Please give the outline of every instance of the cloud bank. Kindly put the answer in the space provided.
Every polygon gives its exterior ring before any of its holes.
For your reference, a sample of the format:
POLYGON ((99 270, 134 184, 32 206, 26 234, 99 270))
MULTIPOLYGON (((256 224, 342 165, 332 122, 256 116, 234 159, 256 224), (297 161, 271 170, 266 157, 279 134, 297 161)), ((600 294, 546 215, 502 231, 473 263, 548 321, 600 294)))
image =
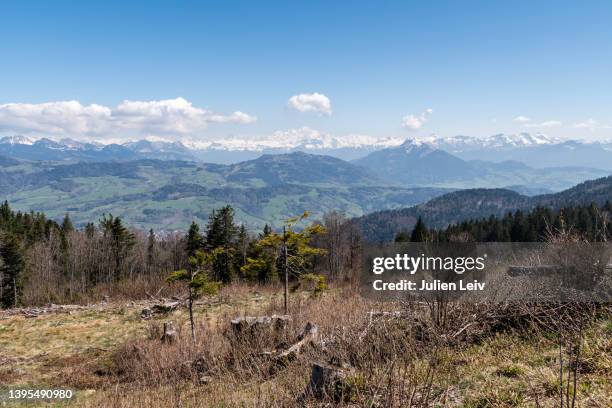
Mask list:
POLYGON ((514 118, 514 122, 520 123, 523 127, 528 128, 548 128, 561 126, 563 122, 556 120, 549 120, 541 122, 533 122, 531 118, 521 115, 514 118))
POLYGON ((531 119, 530 118, 525 116, 519 115, 514 120, 515 122, 522 123, 526 123, 531 121, 531 119))
POLYGON ((306 93, 292 96, 288 102, 289 107, 300 112, 313 112, 330 116, 332 112, 331 105, 331 101, 326 95, 314 92, 309 94, 306 93))
POLYGON ((592 118, 590 118, 582 122, 580 122, 573 125, 573 128, 580 129, 586 129, 590 131, 592 131, 600 129, 608 129, 612 128, 610 125, 603 124, 592 118))
POLYGON ((220 114, 195 106, 183 98, 179 98, 154 101, 134 101, 126 100, 113 108, 96 104, 84 105, 77 101, 60 101, 36 104, 20 103, 0 104, 0 130, 27 134, 42 133, 46 135, 100 137, 117 134, 126 134, 143 136, 152 135, 162 135, 167 136, 182 135, 203 130, 211 123, 223 123, 246 124, 256 122, 256 117, 237 111, 227 115, 220 114))
POLYGON ((538 123, 526 123, 523 125, 527 128, 547 128, 561 126, 562 122, 555 120, 547 120, 549 121, 545 121, 538 123))
POLYGON ((417 130, 421 128, 429 119, 430 115, 433 113, 433 109, 429 108, 422 112, 421 114, 417 115, 412 114, 405 116, 402 120, 401 126, 409 130, 417 130))

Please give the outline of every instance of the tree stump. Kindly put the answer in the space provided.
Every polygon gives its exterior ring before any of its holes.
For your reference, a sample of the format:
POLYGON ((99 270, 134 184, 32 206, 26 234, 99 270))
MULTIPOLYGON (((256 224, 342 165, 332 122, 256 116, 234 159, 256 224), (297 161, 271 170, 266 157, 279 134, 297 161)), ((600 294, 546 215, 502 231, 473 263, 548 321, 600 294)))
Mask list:
POLYGON ((173 322, 169 321, 164 323, 164 332, 161 338, 161 341, 165 343, 175 343, 178 338, 178 334, 174 328, 173 326, 173 322))
POLYGON ((307 391, 312 394, 315 398, 320 399, 329 398, 337 402, 342 401, 348 401, 352 400, 357 392, 358 385, 355 376, 355 372, 353 368, 347 365, 338 366, 324 363, 314 363, 312 369, 310 383, 307 391))
POLYGON ((292 318, 288 315, 273 315, 271 316, 264 316, 254 317, 250 316, 242 317, 238 317, 232 320, 231 324, 234 334, 238 336, 252 335, 268 331, 272 332, 274 335, 284 331, 288 326, 292 318))
POLYGON ((143 309, 142 310, 140 316, 142 319, 146 320, 150 319, 153 315, 153 313, 151 309, 147 307, 143 309))

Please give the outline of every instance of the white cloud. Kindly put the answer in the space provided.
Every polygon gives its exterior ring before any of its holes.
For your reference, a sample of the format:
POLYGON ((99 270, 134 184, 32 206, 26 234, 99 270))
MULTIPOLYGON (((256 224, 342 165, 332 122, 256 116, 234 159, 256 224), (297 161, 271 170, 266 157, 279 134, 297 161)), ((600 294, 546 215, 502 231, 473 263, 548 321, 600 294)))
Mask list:
POLYGON ((433 109, 430 108, 425 110, 425 111, 418 115, 411 114, 406 116, 402 119, 402 124, 401 122, 402 127, 406 128, 410 130, 415 130, 419 129, 428 121, 430 116, 433 112, 433 109))
POLYGON ((525 116, 519 115, 514 120, 515 122, 524 123, 529 122, 531 119, 525 116))
POLYGON ((581 129, 587 129, 593 131, 593 130, 602 129, 610 129, 611 127, 610 125, 606 125, 599 122, 592 118, 589 118, 583 122, 577 123, 573 125, 574 128, 581 129))
POLYGON ((111 136, 115 137, 119 134, 128 134, 132 136, 167 135, 182 135, 203 130, 211 123, 227 123, 246 124, 255 122, 256 118, 240 111, 227 115, 218 114, 205 109, 196 107, 184 98, 180 98, 152 101, 124 101, 114 108, 95 104, 83 105, 77 101, 63 101, 35 104, 18 103, 0 104, 0 130, 30 134, 39 133, 50 135, 81 137, 98 137, 111 136))
POLYGON ((288 102, 289 107, 301 112, 314 112, 326 115, 331 115, 332 111, 331 106, 331 101, 326 95, 314 92, 316 93, 293 95, 288 102))
POLYGON ((525 123, 524 126, 528 128, 547 128, 561 126, 562 122, 555 120, 551 120, 547 121, 544 121, 540 123, 525 123))

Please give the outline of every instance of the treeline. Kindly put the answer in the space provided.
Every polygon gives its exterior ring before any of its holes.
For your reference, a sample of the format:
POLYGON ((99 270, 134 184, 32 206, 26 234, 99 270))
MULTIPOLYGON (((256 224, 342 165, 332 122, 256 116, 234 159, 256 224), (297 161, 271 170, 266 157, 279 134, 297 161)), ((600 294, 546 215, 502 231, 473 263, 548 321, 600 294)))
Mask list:
POLYGON ((173 288, 165 282, 171 272, 182 269, 189 269, 189 259, 199 251, 205 252, 211 259, 210 268, 211 278, 224 284, 236 281, 243 281, 274 284, 283 278, 280 273, 287 265, 292 282, 298 283, 301 276, 307 276, 311 273, 325 274, 327 279, 346 278, 356 267, 359 254, 360 237, 339 212, 327 214, 321 222, 308 224, 304 216, 287 221, 284 230, 273 231, 267 224, 261 232, 248 231, 235 221, 234 209, 228 205, 212 212, 205 226, 192 223, 187 233, 157 233, 129 229, 118 216, 105 215, 95 223, 88 223, 82 228, 75 228, 67 214, 61 223, 49 219, 42 213, 13 211, 6 201, 0 207, 0 307, 54 303, 84 302, 101 299, 103 295, 141 298, 173 288))
POLYGON ((608 201, 601 207, 594 204, 587 206, 566 207, 556 211, 546 207, 537 207, 530 211, 520 211, 509 212, 504 216, 499 218, 492 216, 487 218, 467 220, 443 229, 428 229, 421 218, 411 232, 401 231, 395 237, 396 242, 422 241, 443 242, 462 241, 485 242, 536 242, 545 240, 551 233, 566 232, 577 235, 586 240, 593 242, 610 241, 612 237, 612 204, 608 201))

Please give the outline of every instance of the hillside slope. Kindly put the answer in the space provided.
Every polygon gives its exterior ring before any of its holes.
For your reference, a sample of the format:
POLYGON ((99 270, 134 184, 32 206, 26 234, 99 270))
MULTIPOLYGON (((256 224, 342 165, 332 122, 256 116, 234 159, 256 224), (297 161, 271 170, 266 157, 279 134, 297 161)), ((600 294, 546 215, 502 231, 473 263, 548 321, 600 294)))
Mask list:
POLYGON ((84 162, 67 164, 32 162, 19 162, 9 158, 0 163, 0 200, 8 200, 15 209, 41 211, 56 219, 68 212, 77 225, 98 220, 105 212, 122 217, 134 227, 171 230, 186 229, 192 220, 205 223, 211 210, 227 204, 234 206, 239 220, 255 230, 267 223, 277 226, 285 219, 308 210, 316 217, 333 210, 346 212, 347 216, 359 216, 374 211, 418 204, 451 190, 436 188, 398 188, 385 183, 362 168, 335 158, 301 153, 283 155, 265 155, 255 160, 231 165, 204 164, 182 161, 139 160, 122 162, 84 162))
POLYGON ((558 193, 541 195, 530 197, 505 189, 469 189, 448 193, 413 207, 375 212, 353 220, 360 226, 366 240, 373 242, 392 240, 398 231, 412 229, 418 217, 422 217, 428 226, 440 228, 463 220, 503 215, 509 211, 521 209, 529 209, 539 206, 545 206, 553 208, 576 205, 587 205, 593 202, 602 205, 607 201, 612 201, 612 175, 604 178, 585 182, 558 193))

